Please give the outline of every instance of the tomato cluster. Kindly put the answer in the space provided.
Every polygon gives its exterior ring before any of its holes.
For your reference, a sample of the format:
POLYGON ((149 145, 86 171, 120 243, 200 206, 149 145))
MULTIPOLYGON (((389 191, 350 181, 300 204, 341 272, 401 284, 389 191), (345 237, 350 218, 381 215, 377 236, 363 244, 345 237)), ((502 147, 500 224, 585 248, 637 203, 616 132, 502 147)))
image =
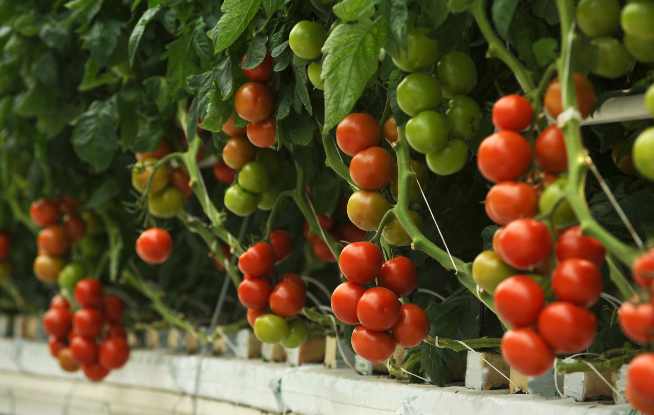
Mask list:
POLYGON ((306 299, 306 287, 304 281, 299 275, 292 273, 286 273, 278 277, 274 276, 276 263, 282 261, 290 255, 292 248, 292 238, 286 230, 274 230, 270 236, 270 242, 260 241, 249 247, 238 259, 238 268, 243 274, 243 279, 238 288, 238 297, 241 304, 247 308, 247 318, 249 323, 254 329, 255 336, 262 342, 272 344, 280 343, 287 348, 296 348, 303 344, 309 335, 306 323, 298 316, 304 307, 306 299))
POLYGON ((409 348, 419 345, 429 332, 429 322, 426 314, 422 308, 414 304, 400 302, 400 297, 405 296, 412 292, 417 287, 416 267, 412 260, 404 256, 397 256, 385 261, 379 247, 369 241, 349 243, 341 252, 338 261, 340 270, 346 280, 337 287, 332 294, 331 301, 332 310, 337 319, 345 324, 356 325, 351 338, 352 347, 357 354, 372 362, 381 362, 387 360, 393 353, 397 345, 409 348), (371 286, 376 278, 377 286, 371 286))
POLYGON ((322 56, 322 47, 327 37, 327 33, 324 27, 318 23, 312 21, 304 20, 295 24, 289 35, 289 46, 295 56, 305 60, 312 61, 307 67, 307 75, 309 80, 316 89, 320 90, 324 90, 324 82, 321 76, 322 68, 321 62, 317 61, 322 56))
POLYGON ((50 337, 48 343, 51 355, 58 361, 62 369, 68 372, 75 372, 81 368, 88 379, 95 382, 101 381, 113 370, 123 367, 129 359, 130 350, 125 329, 122 324, 125 303, 117 296, 103 293, 103 286, 99 280, 91 278, 79 280, 75 287, 74 297, 79 308, 73 310, 69 301, 59 294, 52 299, 49 310, 43 315, 43 323, 45 330, 50 337))

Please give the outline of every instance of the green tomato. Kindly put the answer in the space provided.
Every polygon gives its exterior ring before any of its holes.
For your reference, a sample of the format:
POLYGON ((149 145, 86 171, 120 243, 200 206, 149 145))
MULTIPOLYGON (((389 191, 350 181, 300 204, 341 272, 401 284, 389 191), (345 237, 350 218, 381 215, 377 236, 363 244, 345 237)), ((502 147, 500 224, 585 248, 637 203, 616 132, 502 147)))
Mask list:
POLYGON ((238 184, 244 189, 253 193, 257 193, 258 194, 264 192, 269 186, 269 173, 266 169, 263 163, 256 161, 248 162, 239 172, 238 177, 238 184))
POLYGON ((318 62, 312 62, 307 67, 307 74, 309 79, 311 83, 316 89, 320 90, 324 90, 324 80, 321 78, 322 64, 318 62))
POLYGON ((645 95, 645 105, 648 111, 654 116, 654 84, 652 84, 648 89, 645 95))
POLYGON ((427 110, 434 109, 441 103, 441 89, 439 81, 431 75, 420 73, 414 73, 406 76, 399 84, 397 88, 397 99, 400 109, 410 116, 414 116, 421 112, 427 110))
POLYGON ((409 120, 406 125, 405 130, 405 136, 410 146, 416 151, 420 153, 425 154, 440 150, 446 145, 449 132, 449 127, 448 122, 445 116, 434 111, 423 111, 409 120))
POLYGON ((474 259, 472 267, 472 276, 477 285, 487 292, 492 294, 497 286, 504 280, 509 277, 518 273, 517 271, 502 261, 498 254, 491 250, 487 250, 482 252, 474 259))
POLYGON ((132 168, 131 174, 132 186, 140 193, 145 192, 150 176, 153 175, 150 187, 150 192, 155 193, 160 191, 166 187, 169 181, 170 173, 170 169, 165 165, 160 166, 155 172, 154 167, 157 162, 157 159, 145 159, 145 160, 137 162, 132 168))
POLYGON ((592 40, 591 44, 594 51, 594 58, 591 70, 593 74, 611 79, 615 79, 624 76, 632 70, 635 64, 635 60, 629 53, 622 43, 616 39, 611 37, 601 37, 592 40))
POLYGON ((582 32, 590 37, 608 36, 615 33, 618 29, 620 22, 620 15, 621 7, 618 0, 581 0, 577 6, 576 13, 577 23, 582 32))
POLYGON ((75 286, 77 282, 85 277, 86 272, 82 264, 78 262, 71 262, 63 268, 60 272, 58 276, 58 283, 60 288, 64 290, 68 293, 73 293, 75 286))
POLYGON ((458 51, 454 51, 445 55, 439 62, 437 68, 437 73, 439 78, 447 89, 453 94, 468 94, 475 86, 477 82, 477 73, 475 64, 468 54, 458 51))
POLYGON ((562 176, 547 187, 542 193, 539 200, 539 209, 541 214, 550 215, 551 221, 557 229, 577 223, 577 219, 571 206, 565 197, 565 190, 567 183, 567 178, 562 176))
POLYGON ((650 127, 642 132, 635 141, 633 148, 633 158, 634 164, 638 172, 643 176, 651 180, 654 180, 654 127, 650 127))
POLYGON ((9 280, 11 277, 12 269, 11 265, 7 262, 0 262, 0 281, 4 282, 5 281, 9 280))
POLYGON ((304 20, 295 24, 289 35, 289 45, 294 54, 302 59, 311 60, 318 59, 321 55, 321 48, 326 39, 327 34, 324 28, 318 23, 312 21, 304 20))
POLYGON ((254 329, 255 335, 259 341, 263 343, 274 344, 278 343, 287 337, 290 332, 289 327, 285 319, 273 314, 266 314, 257 318, 255 322, 254 329))
POLYGON ((427 68, 434 64, 438 58, 439 52, 439 48, 438 41, 429 37, 419 30, 414 30, 407 35, 406 48, 400 50, 396 53, 392 55, 392 60, 397 67, 406 72, 413 72, 427 68))
POLYGON ((225 191, 224 198, 224 205, 228 210, 237 215, 243 217, 251 215, 256 211, 259 200, 259 196, 251 193, 247 191, 237 184, 234 184, 225 191))
POLYGON ((645 63, 650 63, 654 62, 654 45, 651 40, 643 39, 627 34, 625 34, 623 41, 626 48, 629 52, 637 61, 645 63))
POLYGON ((157 218, 168 219, 174 217, 184 209, 184 196, 182 192, 175 187, 169 187, 158 193, 150 193, 148 196, 148 210, 151 215, 157 218))
POLYGON ((621 15, 621 24, 623 29, 626 34, 645 40, 654 40, 654 2, 634 2, 628 4, 623 7, 621 15))
POLYGON ((102 245, 101 241, 91 235, 87 233, 88 234, 77 243, 77 247, 79 247, 82 257, 86 259, 91 259, 95 258, 100 254, 102 249, 102 245))
POLYGON ((289 326, 289 332, 287 336, 281 340, 281 344, 286 348, 296 348, 300 346, 305 343, 308 338, 308 330, 304 321, 298 319, 291 322, 289 326))
POLYGON ((426 156, 427 167, 434 173, 443 176, 454 174, 459 171, 464 167, 467 160, 468 152, 468 146, 463 140, 455 139, 449 142, 444 148, 435 152, 429 153, 426 156))
POLYGON ((470 139, 477 134, 482 118, 482 112, 480 107, 475 100, 467 96, 459 95, 454 97, 449 101, 449 105, 446 114, 451 130, 451 136, 455 138, 466 139, 470 139))
POLYGON ((258 210, 270 211, 273 207, 279 195, 279 190, 271 190, 265 192, 261 194, 261 197, 257 206, 258 210))
MULTIPOLYGON (((382 237, 390 246, 409 246, 412 242, 412 238, 407 233, 397 218, 395 216, 392 221, 385 226, 382 231, 382 237)), ((419 227, 421 223, 420 216, 416 212, 410 211, 409 214, 413 223, 419 227)))

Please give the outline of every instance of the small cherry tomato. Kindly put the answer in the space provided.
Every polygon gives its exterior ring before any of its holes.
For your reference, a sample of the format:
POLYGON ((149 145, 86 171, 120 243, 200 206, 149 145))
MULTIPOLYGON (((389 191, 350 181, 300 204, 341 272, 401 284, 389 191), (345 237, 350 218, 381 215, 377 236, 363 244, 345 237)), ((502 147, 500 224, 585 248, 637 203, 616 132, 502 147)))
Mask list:
POLYGON ((538 163, 546 172, 555 174, 563 172, 567 170, 567 156, 564 136, 562 130, 555 125, 550 125, 540 133, 535 143, 535 156, 538 163))
MULTIPOLYGON (((256 66, 252 68, 242 68, 243 72, 246 77, 253 81, 264 82, 269 80, 272 74, 273 64, 272 58, 270 54, 266 54, 262 62, 256 66)), ((245 59, 244 55, 241 61, 242 66, 245 59)))
POLYGON ((556 254, 558 261, 563 261, 567 259, 576 258, 585 259, 594 263, 599 269, 602 265, 605 257, 605 249, 599 241, 591 237, 583 235, 580 226, 575 226, 569 228, 562 233, 559 237, 556 244, 556 254))
POLYGON ((534 187, 522 182, 502 182, 493 186, 487 194, 485 204, 485 210, 490 219, 500 225, 506 225, 517 219, 532 217, 536 215, 538 208, 538 196, 534 187))
POLYGON ((540 334, 556 353, 578 353, 585 350, 590 347, 595 337, 597 326, 597 320, 594 314, 590 311, 586 309, 567 302, 555 302, 546 306, 541 313, 538 320, 538 330, 540 334))
POLYGON ((62 370, 69 372, 75 372, 79 369, 79 365, 75 359, 70 348, 65 348, 60 350, 58 356, 57 356, 59 364, 62 370))
POLYGON ((366 240, 367 233, 359 229, 351 223, 348 222, 340 225, 336 232, 339 239, 347 243, 363 241, 366 240))
POLYGON ((108 329, 107 332, 106 338, 111 338, 118 337, 122 338, 127 339, 127 333, 125 329, 122 325, 118 324, 110 324, 108 329))
POLYGON ((230 137, 241 137, 245 134, 246 128, 237 127, 236 122, 236 117, 232 114, 224 124, 223 123, 222 129, 225 134, 230 137))
POLYGON ((98 310, 91 308, 86 308, 77 311, 74 313, 73 322, 73 330, 77 335, 90 338, 94 338, 100 335, 102 332, 104 321, 103 315, 98 310))
POLYGON ((226 184, 232 184, 234 180, 236 173, 233 169, 229 167, 222 161, 219 161, 214 164, 213 169, 213 174, 217 181, 226 184))
POLYGON ((642 410, 644 415, 650 415, 654 407, 654 382, 651 381, 654 379, 654 353, 643 353, 632 360, 627 370, 627 396, 631 398, 630 403, 637 409, 642 410))
POLYGON ((231 212, 238 216, 245 217, 254 213, 261 199, 261 195, 254 194, 244 189, 239 184, 232 184, 225 192, 223 202, 225 207, 231 212))
POLYGON ((468 94, 475 86, 477 82, 477 75, 476 64, 468 54, 458 51, 452 51, 443 56, 438 63, 437 68, 438 77, 443 83, 446 90, 452 94, 468 94))
MULTIPOLYGON (((596 97, 593 85, 584 75, 575 72, 574 77, 577 101, 577 106, 583 118, 587 117, 594 108, 596 101, 596 97)), ((549 85, 546 91, 544 101, 544 106, 547 112, 551 117, 555 118, 563 112, 563 108, 560 84, 558 80, 554 80, 549 85)))
POLYGON ((380 286, 390 289, 399 296, 405 296, 415 290, 417 286, 416 266, 412 260, 405 256, 397 256, 384 262, 381 267, 378 277, 380 286))
POLYGON ((50 334, 48 341, 48 345, 49 351, 52 357, 57 357, 60 351, 67 347, 66 342, 61 340, 55 336, 51 335, 50 334))
POLYGON ((482 175, 487 179, 493 182, 498 182, 515 180, 520 176, 526 173, 531 162, 532 152, 528 141, 518 133, 507 131, 500 131, 483 140, 478 151, 478 168, 482 175))
POLYGON ((255 244, 249 248, 242 254, 239 257, 238 262, 238 266, 241 272, 245 274, 249 274, 255 277, 261 277, 271 272, 275 261, 275 253, 273 247, 267 242, 262 241, 255 244))
POLYGON ((284 230, 279 229, 277 230, 273 230, 270 235, 270 243, 272 247, 275 254, 276 261, 280 261, 284 259, 289 256, 292 250, 292 238, 290 233, 284 230))
POLYGON ((410 348, 418 346, 424 339, 427 335, 429 331, 429 322, 426 314, 422 308, 414 304, 401 304, 400 316, 397 322, 392 329, 393 336, 398 344, 406 348, 410 348))
POLYGON ((30 216, 32 220, 37 226, 42 227, 55 224, 60 219, 60 213, 58 205, 54 201, 47 199, 40 199, 33 202, 30 207, 30 216))
POLYGON ((72 314, 67 309, 59 308, 53 308, 44 313, 42 320, 45 331, 50 335, 54 336, 59 339, 65 338, 68 334, 72 326, 72 314))
POLYGON ((38 235, 37 240, 38 249, 39 253, 52 256, 62 256, 68 251, 69 245, 65 230, 62 225, 50 225, 41 230, 38 235))
POLYGON ((67 299, 63 296, 58 294, 53 297, 50 303, 50 307, 51 309, 55 309, 62 308, 60 309, 70 310, 70 304, 67 299))
POLYGON ((94 363, 97 361, 98 353, 98 349, 97 345, 93 339, 87 337, 83 337, 78 335, 73 337, 70 343, 70 348, 74 358, 81 365, 94 363))
POLYGON ((78 282, 75 287, 74 295, 77 302, 84 308, 97 307, 101 307, 103 300, 103 290, 101 282, 97 279, 91 278, 87 278, 78 282))
POLYGON ((378 190, 387 186, 391 181, 394 170, 394 162, 392 157, 383 147, 373 146, 359 152, 352 158, 349 168, 350 175, 354 183, 363 190, 378 190))
POLYGON ((408 75, 398 84, 396 92, 398 105, 403 112, 410 116, 415 116, 424 111, 436 109, 441 102, 442 96, 442 90, 440 82, 434 76, 424 73, 417 72, 408 75))
POLYGON ((188 174, 185 169, 181 168, 177 168, 172 171, 171 176, 171 181, 174 187, 178 190, 183 194, 185 198, 189 198, 193 195, 193 191, 190 184, 190 178, 188 174))
POLYGON ((498 237, 498 243, 500 251, 500 255, 506 263, 518 269, 530 269, 542 263, 550 255, 552 248, 551 236, 547 227, 544 223, 538 221, 533 219, 518 219, 507 225, 502 231, 498 237))
POLYGON ((273 118, 254 123, 248 124, 247 129, 247 136, 249 141, 255 146, 261 148, 270 148, 275 144, 276 130, 276 122, 273 118))
POLYGON ((148 196, 148 210, 151 215, 157 218, 168 219, 173 218, 179 214, 184 208, 184 196, 182 192, 175 187, 168 187, 158 193, 150 193, 148 196))
POLYGON ((540 335, 530 328, 518 328, 506 332, 502 338, 501 347, 501 351, 504 358, 510 366, 526 376, 539 376, 543 374, 553 367, 555 356, 549 347, 540 335))
POLYGON ((399 48, 392 55, 393 62, 397 67, 406 72, 415 72, 432 66, 436 61, 439 55, 439 48, 438 41, 427 36, 420 29, 411 31, 407 34, 405 47, 399 48))
POLYGON ((337 260, 327 244, 321 239, 316 237, 310 240, 311 246, 315 256, 320 260, 324 262, 334 262, 337 260))
POLYGON ((623 332, 629 339, 637 343, 644 344, 654 341, 654 304, 649 303, 641 304, 634 304, 629 302, 625 302, 621 306, 618 312, 618 319, 623 332))
POLYGON ((372 232, 376 231, 384 216, 391 206, 384 196, 380 192, 359 190, 353 193, 348 200, 347 205, 347 214, 350 221, 361 230, 372 232))
MULTIPOLYGON (((137 161, 142 161, 148 159, 160 159, 167 155, 171 152, 171 148, 167 141, 162 138, 156 148, 152 151, 148 152, 137 152, 135 155, 137 161)), ((65 213, 71 213, 70 211, 65 213)))
POLYGON ((87 379, 93 382, 99 382, 103 380, 103 379, 107 377, 110 371, 98 363, 93 363, 87 364, 82 365, 82 369, 87 379))
POLYGON ((521 95, 506 95, 497 100, 493 106, 492 111, 492 118, 494 126, 500 130, 509 130, 518 132, 527 128, 531 124, 533 113, 533 109, 529 101, 521 95))
POLYGON ((66 195, 59 197, 57 201, 59 210, 61 213, 71 215, 75 214, 79 208, 80 202, 76 198, 66 195))
POLYGON ((257 318, 267 313, 263 310, 248 308, 247 313, 247 320, 249 324, 252 328, 254 328, 257 318))
POLYGON ((359 322, 356 312, 357 305, 360 299, 366 290, 363 286, 352 282, 344 282, 337 286, 334 290, 331 297, 331 307, 334 314, 338 320, 346 324, 354 325, 359 323, 359 322))
POLYGON ((473 262, 472 269, 472 276, 477 285, 485 291, 489 293, 493 293, 498 285, 507 278, 517 273, 516 271, 504 262, 502 260, 500 256, 497 252, 491 250, 487 250, 480 253, 473 262))
POLYGON ((352 113, 345 117, 338 125, 336 131, 336 136, 337 144, 341 151, 350 156, 354 156, 367 148, 378 145, 380 138, 380 129, 377 120, 369 114, 365 113, 352 113))
POLYGON ((364 241, 351 243, 344 247, 339 256, 338 262, 340 270, 347 280, 359 284, 367 284, 380 274, 383 258, 381 250, 374 243, 364 241))
POLYGON ((230 168, 234 170, 239 170, 246 164, 254 159, 255 155, 255 149, 249 141, 241 137, 231 137, 223 147, 222 156, 224 163, 230 168))
POLYGON ((289 323, 289 332, 287 336, 280 341, 281 345, 288 349, 296 348, 302 345, 306 341, 309 336, 309 333, 306 324, 303 320, 297 319, 289 323))
POLYGON ((165 188, 168 184, 170 179, 170 168, 166 165, 161 165, 154 169, 157 162, 157 159, 145 159, 134 164, 131 171, 132 187, 140 193, 145 193, 149 182, 150 186, 149 192, 154 193, 159 192, 165 188))
POLYGON ((267 119, 273 114, 273 97, 269 87, 261 83, 255 82, 247 82, 240 87, 236 92, 234 96, 234 107, 239 117, 251 123, 256 123, 267 119))
POLYGON ((272 291, 272 288, 268 280, 263 278, 252 278, 250 279, 244 279, 239 285, 238 290, 238 297, 240 302, 247 308, 260 310, 265 309, 268 305, 270 295, 272 291))
POLYGON ((401 305, 396 294, 387 288, 381 287, 367 289, 357 303, 357 317, 362 326, 368 329, 378 331, 383 331, 391 329, 399 319, 401 305))
POLYGON ((173 243, 172 238, 167 230, 160 228, 150 228, 143 232, 140 235, 136 242, 136 251, 139 257, 145 262, 152 265, 164 263, 169 257, 172 251, 172 247, 173 243))
POLYGON ((584 307, 590 307, 596 303, 602 291, 603 286, 601 273, 595 264, 584 259, 572 258, 559 262, 552 275, 552 286, 554 293, 559 300, 569 302, 584 307))
POLYGON ((633 276, 635 280, 640 286, 645 287, 650 287, 654 288, 654 249, 650 249, 649 251, 637 258, 633 265, 633 276))
POLYGON ((291 317, 296 315, 301 311, 305 304, 306 298, 306 288, 302 279, 296 274, 287 273, 283 275, 281 280, 276 284, 269 297, 269 306, 274 314, 284 317, 291 317))
POLYGON ((83 239, 86 233, 86 225, 84 221, 79 217, 71 214, 67 214, 64 219, 63 224, 66 236, 71 243, 75 243, 83 239))
POLYGON ((395 118, 391 116, 385 122, 383 126, 383 133, 385 138, 389 143, 393 143, 397 141, 399 136, 398 137, 397 124, 395 118))
POLYGON ((294 25, 289 34, 289 46, 295 55, 306 60, 313 60, 318 59, 321 55, 321 49, 327 37, 327 33, 324 27, 317 22, 306 20, 302 20, 294 25))
POLYGON ((99 355, 99 362, 101 366, 107 369, 118 369, 124 366, 129 359, 130 351, 129 345, 125 339, 118 337, 114 337, 105 340, 100 344, 99 355))
POLYGON ((383 362, 390 358, 394 351, 396 346, 396 342, 394 338, 385 332, 374 331, 367 329, 362 326, 357 326, 352 333, 351 340, 352 347, 357 354, 365 359, 374 363, 378 363, 383 362))
POLYGON ((514 275, 501 282, 496 288, 494 292, 494 298, 496 309, 500 317, 513 327, 526 327, 531 326, 537 322, 539 315, 545 304, 545 292, 530 276, 524 275, 514 275))
POLYGON ((58 276, 64 266, 63 261, 59 258, 46 255, 37 255, 33 264, 33 272, 40 281, 50 284, 57 282, 58 276))
POLYGON ((103 297, 103 308, 105 315, 105 317, 109 323, 119 323, 122 321, 125 305, 122 299, 116 295, 110 294, 103 297))

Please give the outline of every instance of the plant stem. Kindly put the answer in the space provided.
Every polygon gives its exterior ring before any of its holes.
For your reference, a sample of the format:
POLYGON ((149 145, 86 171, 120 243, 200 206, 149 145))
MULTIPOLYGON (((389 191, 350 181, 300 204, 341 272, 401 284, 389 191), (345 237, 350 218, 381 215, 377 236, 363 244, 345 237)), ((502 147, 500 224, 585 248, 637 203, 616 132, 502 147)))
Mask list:
POLYGON ((325 164, 350 185, 353 189, 357 189, 357 186, 353 183, 349 174, 349 170, 339 155, 335 142, 329 134, 322 134, 322 144, 326 155, 325 164))
POLYGON ((635 353, 633 352, 628 352, 623 355, 607 359, 591 360, 575 360, 566 362, 565 360, 559 361, 556 366, 557 373, 562 374, 580 372, 594 372, 590 365, 600 372, 619 369, 623 365, 629 362, 633 357, 635 353))
POLYGON ((462 341, 453 339, 449 339, 437 337, 435 338, 428 336, 424 341, 432 346, 443 349, 448 349, 457 352, 465 351, 471 349, 475 350, 484 349, 500 349, 501 339, 497 338, 490 338, 486 337, 475 339, 467 339, 462 341))

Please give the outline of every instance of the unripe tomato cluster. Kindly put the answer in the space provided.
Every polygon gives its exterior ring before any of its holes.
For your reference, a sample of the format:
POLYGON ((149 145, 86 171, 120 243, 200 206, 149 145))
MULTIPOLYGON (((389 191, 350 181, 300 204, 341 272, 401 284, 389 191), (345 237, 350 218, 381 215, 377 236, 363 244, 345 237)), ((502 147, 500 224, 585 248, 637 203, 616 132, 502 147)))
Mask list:
POLYGON ((332 294, 331 301, 332 310, 337 319, 343 323, 356 326, 352 334, 351 342, 355 353, 372 362, 383 362, 392 355, 397 345, 407 348, 415 347, 420 344, 429 332, 429 322, 426 314, 422 308, 414 304, 400 302, 400 298, 411 293, 417 287, 416 267, 412 260, 404 256, 397 256, 385 261, 380 248, 371 242, 364 241, 348 244, 341 252, 338 260, 340 270, 346 280, 337 287, 332 294))
POLYGON ((81 368, 88 379, 94 382, 102 381, 113 370, 122 368, 128 362, 130 350, 125 329, 122 324, 124 309, 124 303, 118 296, 104 293, 102 284, 98 279, 86 278, 76 283, 74 295, 77 307, 73 309, 65 297, 58 295, 52 299, 49 310, 43 315, 43 327, 50 337, 48 343, 51 355, 57 360, 64 371, 75 372, 81 368))
POLYGON ((256 337, 263 343, 275 344, 279 343, 288 348, 298 347, 304 343, 309 335, 307 325, 298 315, 305 306, 306 296, 306 285, 299 275, 290 272, 275 277, 275 264, 283 260, 290 255, 292 248, 292 239, 289 233, 284 230, 274 230, 270 236, 270 242, 260 241, 249 247, 238 259, 238 268, 243 274, 243 279, 238 288, 238 297, 241 304, 247 308, 247 317, 249 324, 253 327, 256 337))

